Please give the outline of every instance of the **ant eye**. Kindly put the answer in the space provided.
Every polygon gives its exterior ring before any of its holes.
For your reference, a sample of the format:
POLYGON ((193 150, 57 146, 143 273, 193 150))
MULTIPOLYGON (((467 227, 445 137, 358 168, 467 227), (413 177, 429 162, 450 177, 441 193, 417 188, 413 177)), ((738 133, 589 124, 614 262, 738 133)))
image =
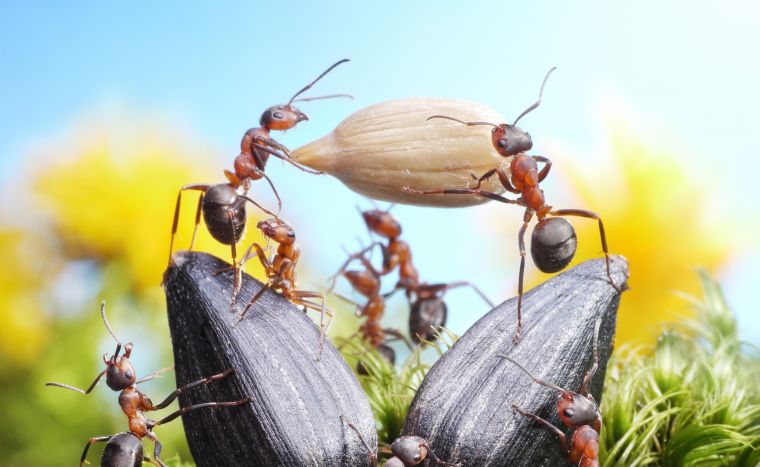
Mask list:
POLYGON ((128 379, 131 379, 133 375, 131 370, 127 370, 125 373, 125 377, 128 379))
POLYGON ((504 148, 507 146, 507 142, 505 138, 504 140, 503 138, 499 140, 498 140, 497 144, 500 148, 504 148))
POLYGON ((295 238, 295 232, 293 230, 289 230, 287 233, 288 237, 293 238, 295 238))
POLYGON ((568 408, 564 410, 563 413, 566 417, 572 417, 574 413, 574 412, 572 409, 568 408))
POLYGON ((273 117, 277 119, 282 119, 284 115, 282 112, 277 111, 273 113, 273 117))

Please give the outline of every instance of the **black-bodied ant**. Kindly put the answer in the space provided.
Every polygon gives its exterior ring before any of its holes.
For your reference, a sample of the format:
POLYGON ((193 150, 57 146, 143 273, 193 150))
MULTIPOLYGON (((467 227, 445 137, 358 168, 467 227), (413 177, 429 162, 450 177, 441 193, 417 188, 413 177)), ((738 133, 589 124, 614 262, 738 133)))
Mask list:
MULTIPOLYGON (((411 348, 411 343, 398 331, 394 329, 386 329, 381 326, 381 321, 385 308, 385 296, 380 293, 381 285, 381 274, 365 256, 378 243, 374 243, 360 251, 349 255, 347 259, 337 273, 332 276, 332 283, 328 293, 334 288, 338 276, 344 276, 356 291, 367 299, 366 303, 362 305, 338 294, 338 297, 356 306, 357 310, 356 315, 366 318, 360 327, 358 331, 362 338, 378 351, 380 355, 391 363, 395 363, 395 350, 386 344, 386 335, 404 341, 411 348), (365 268, 361 270, 347 270, 348 267, 353 260, 359 260, 365 268)), ((360 361, 356 367, 359 374, 369 374, 366 368, 360 361)))
POLYGON ((558 436, 563 456, 569 461, 575 463, 580 467, 599 467, 598 455, 600 438, 599 437, 602 424, 602 417, 597 405, 589 389, 589 385, 598 368, 598 337, 601 321, 597 320, 595 324, 595 332, 593 340, 593 364, 586 374, 578 392, 569 391, 558 386, 535 377, 525 368, 507 355, 500 354, 496 356, 511 362, 524 372, 536 383, 560 391, 557 403, 557 412, 564 425, 572 431, 569 445, 567 437, 562 431, 543 418, 525 411, 512 404, 513 410, 543 425, 558 436))
MULTIPOLYGON (((452 466, 457 467, 461 464, 446 462, 437 457, 427 441, 423 438, 415 436, 402 436, 395 439, 390 446, 390 450, 393 456, 384 463, 384 467, 411 467, 421 464, 428 456, 436 465, 452 466)), ((378 455, 368 444, 355 425, 345 416, 341 415, 341 420, 355 432, 364 446, 367 450, 371 466, 376 467, 378 464, 378 455)))
POLYGON ((422 194, 454 194, 478 196, 505 203, 525 207, 522 226, 519 231, 518 242, 521 260, 518 286, 517 327, 514 341, 519 340, 521 329, 521 310, 526 251, 524 237, 530 221, 535 214, 539 222, 531 236, 536 243, 532 248, 532 256, 537 267, 544 272, 556 272, 565 268, 574 257, 576 242, 575 233, 571 225, 563 219, 555 219, 547 216, 574 216, 588 218, 597 220, 606 262, 608 281, 618 292, 622 291, 614 282, 611 275, 609 255, 604 227, 601 217, 595 212, 578 209, 563 209, 555 210, 545 203, 544 193, 538 184, 546 178, 552 165, 550 160, 544 156, 527 155, 533 144, 530 134, 515 126, 521 118, 535 109, 540 105, 544 87, 554 67, 546 75, 541 87, 538 100, 519 115, 513 124, 496 124, 488 122, 466 122, 453 117, 442 115, 432 115, 428 119, 443 119, 450 120, 470 126, 487 125, 492 126, 492 145, 503 158, 513 158, 498 167, 487 171, 479 177, 472 176, 477 182, 473 188, 449 188, 437 190, 422 191, 409 187, 404 187, 406 191, 422 194), (479 189, 481 184, 495 175, 507 191, 520 195, 517 199, 510 199, 497 194, 479 189), (544 163, 540 171, 537 163, 544 163))
POLYGON ((193 249, 202 212, 204 221, 213 238, 225 245, 230 245, 232 260, 234 281, 231 306, 234 306, 235 298, 241 287, 242 273, 237 267, 237 255, 236 246, 243 234, 246 223, 245 202, 249 201, 274 218, 278 216, 264 208, 247 196, 252 181, 265 178, 270 186, 281 208, 281 200, 271 180, 264 172, 266 164, 270 155, 277 157, 308 173, 317 174, 322 173, 305 168, 292 159, 287 148, 270 137, 270 130, 284 131, 294 127, 300 122, 309 119, 304 113, 292 106, 293 102, 336 97, 352 97, 344 94, 297 99, 298 96, 309 89, 318 81, 337 66, 350 60, 344 59, 335 63, 309 84, 295 94, 287 104, 270 107, 262 114, 259 127, 250 129, 245 133, 241 142, 241 152, 234 161, 234 172, 224 171, 228 183, 212 185, 206 184, 192 184, 183 186, 178 192, 172 226, 169 257, 170 265, 175 235, 177 231, 182 193, 189 190, 200 191, 196 212, 194 229, 189 249, 193 249))
MULTIPOLYGON (((411 249, 408 243, 400 239, 401 231, 401 225, 389 212, 378 209, 373 209, 360 212, 369 231, 388 240, 387 246, 377 243, 381 247, 383 255, 383 262, 382 275, 388 274, 398 267, 399 272, 399 279, 394 290, 403 289, 410 303, 409 333, 415 343, 434 340, 436 329, 445 325, 447 314, 447 308, 442 296, 450 289, 464 286, 471 287, 492 309, 494 305, 478 287, 467 281, 460 281, 449 283, 437 283, 431 284, 420 282, 419 274, 413 263, 411 249)), ((385 296, 386 299, 393 291, 385 296)))
POLYGON ((80 460, 80 467, 86 462, 86 456, 91 445, 98 442, 107 442, 102 458, 101 465, 108 467, 120 467, 126 465, 125 461, 133 459, 134 465, 141 465, 143 460, 159 466, 166 467, 160 458, 162 446, 152 430, 156 426, 167 423, 186 413, 199 408, 210 407, 226 407, 237 406, 247 403, 250 399, 228 402, 208 402, 184 407, 157 421, 148 419, 143 412, 164 409, 181 394, 194 387, 223 379, 233 373, 232 369, 185 385, 177 389, 159 404, 155 404, 137 388, 137 385, 156 377, 160 371, 148 375, 138 379, 136 371, 130 360, 133 344, 128 342, 124 347, 124 354, 119 356, 122 346, 121 342, 115 335, 106 319, 105 310, 105 301, 100 308, 102 318, 107 330, 117 343, 115 353, 109 359, 105 353, 102 358, 107 368, 100 373, 86 390, 60 383, 49 382, 45 385, 68 389, 84 394, 89 394, 105 374, 108 387, 114 391, 119 391, 119 404, 128 419, 130 431, 108 436, 93 437, 87 442, 80 460), (154 443, 153 459, 143 456, 141 441, 145 437, 154 443))

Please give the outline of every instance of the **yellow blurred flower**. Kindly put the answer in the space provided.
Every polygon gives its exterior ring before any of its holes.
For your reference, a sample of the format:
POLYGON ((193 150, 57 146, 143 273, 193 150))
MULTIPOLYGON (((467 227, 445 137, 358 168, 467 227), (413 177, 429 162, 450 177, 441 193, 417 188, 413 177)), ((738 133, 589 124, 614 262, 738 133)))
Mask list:
MULTIPOLYGON (((623 124, 619 123, 611 128, 610 151, 614 167, 590 166, 579 167, 571 158, 554 155, 553 177, 567 177, 580 200, 571 202, 549 197, 548 202, 558 208, 578 208, 591 210, 600 214, 603 220, 611 253, 624 255, 629 261, 631 274, 629 282, 630 290, 624 293, 618 316, 617 342, 652 343, 665 322, 674 322, 691 312, 674 292, 686 292, 697 296, 701 290, 695 269, 702 267, 713 270, 727 261, 737 242, 737 235, 724 227, 728 222, 715 222, 708 214, 710 209, 705 209, 706 196, 703 184, 690 180, 684 167, 680 166, 672 155, 643 141, 623 124)), ((602 256, 597 222, 576 218, 567 218, 573 222, 579 240, 575 263, 602 256)), ((539 277, 534 268, 530 268, 528 283, 534 285, 547 277, 539 277)))
MULTIPOLYGON (((87 125, 86 134, 74 139, 77 143, 63 142, 55 145, 54 154, 43 157, 44 165, 34 183, 36 195, 47 208, 55 228, 70 256, 122 262, 129 279, 128 286, 138 294, 158 287, 167 264, 171 226, 177 193, 182 185, 193 183, 220 183, 225 181, 219 161, 225 161, 224 157, 214 157, 217 166, 212 169, 208 150, 202 151, 175 131, 164 126, 132 124, 87 125)), ((182 212, 175 250, 189 247, 199 192, 187 190, 183 195, 182 212)), ((211 253, 229 261, 231 249, 214 241, 201 224, 195 249, 211 253)), ((249 234, 244 244, 260 238, 249 234)), ((236 153, 227 157, 230 166, 236 153)))

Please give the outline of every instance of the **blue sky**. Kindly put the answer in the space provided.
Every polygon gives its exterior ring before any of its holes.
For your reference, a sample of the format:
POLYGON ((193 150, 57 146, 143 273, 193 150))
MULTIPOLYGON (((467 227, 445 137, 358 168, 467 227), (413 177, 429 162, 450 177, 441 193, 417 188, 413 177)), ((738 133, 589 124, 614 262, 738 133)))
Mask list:
MULTIPOLYGON (((279 3, 226 2, 223 7, 201 2, 131 2, 114 6, 98 2, 1 3, 0 16, 0 180, 10 180, 21 165, 30 144, 41 138, 54 138, 83 116, 112 112, 156 114, 187 129, 193 136, 220 149, 220 167, 228 167, 243 130, 255 125, 263 108, 286 99, 333 61, 346 57, 353 59, 321 82, 318 92, 351 92, 357 100, 307 103, 301 106, 313 120, 278 139, 293 149, 330 131, 342 118, 357 109, 386 99, 429 95, 483 101, 511 119, 534 100, 541 79, 550 65, 559 67, 548 86, 543 106, 520 123, 532 133, 539 153, 544 141, 560 142, 582 158, 579 163, 592 163, 604 141, 603 108, 611 101, 619 102, 638 123, 645 139, 676 144, 682 161, 711 182, 704 187, 738 216, 758 218, 760 160, 753 135, 760 122, 760 62, 756 58, 760 41, 760 10, 751 2, 723 2, 720 7, 701 2, 494 2, 440 2, 339 2, 279 3)), ((335 181, 316 180, 275 167, 273 178, 294 180, 292 184, 278 183, 287 209, 324 231, 337 224, 352 232, 335 239, 329 246, 311 245, 311 259, 333 270, 341 260, 340 243, 350 243, 362 227, 353 207, 359 200, 335 181)), ((729 298, 742 315, 749 338, 760 338, 760 329, 751 292, 759 278, 757 243, 724 273, 729 298)), ((472 234, 471 229, 447 221, 448 211, 399 207, 396 214, 430 227, 443 242, 472 234)), ((482 287, 496 297, 514 280, 514 266, 504 273, 493 263, 482 287)), ((471 252, 452 252, 451 264, 442 266, 433 280, 457 279, 471 252)), ((429 231, 409 229, 410 244, 429 245, 429 231)), ((455 212, 464 220, 489 213, 493 206, 455 212)), ((420 261, 437 256, 435 249, 421 246, 420 261)))

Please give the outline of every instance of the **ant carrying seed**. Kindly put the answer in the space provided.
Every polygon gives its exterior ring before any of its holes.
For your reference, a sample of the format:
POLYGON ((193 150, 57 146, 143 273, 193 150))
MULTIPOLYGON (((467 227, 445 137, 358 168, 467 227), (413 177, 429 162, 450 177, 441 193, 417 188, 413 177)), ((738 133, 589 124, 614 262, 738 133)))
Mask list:
POLYGON ((491 136, 493 146, 502 157, 512 159, 497 167, 487 171, 479 177, 472 176, 477 182, 473 188, 450 188, 427 191, 416 190, 410 187, 405 187, 406 191, 425 195, 438 194, 453 194, 477 196, 509 204, 525 207, 522 226, 519 231, 518 242, 521 259, 518 286, 517 325, 514 341, 519 340, 521 329, 521 311, 526 251, 524 237, 529 223, 535 214, 539 222, 533 233, 532 256, 537 267, 544 272, 557 272, 568 265, 575 253, 576 238, 572 226, 566 221, 549 217, 550 216, 572 216, 588 218, 597 220, 606 262, 608 281, 619 293, 621 288, 615 284, 611 276, 609 255, 604 227, 601 217, 595 212, 578 209, 554 209, 545 203, 544 193, 539 184, 547 177, 552 164, 547 157, 525 154, 533 147, 530 134, 515 126, 521 118, 535 109, 540 105, 544 87, 550 75, 556 68, 551 68, 545 77, 541 87, 538 100, 519 115, 513 124, 496 124, 488 122, 466 122, 446 115, 432 115, 427 120, 436 119, 451 120, 468 126, 489 125, 493 127, 491 136), (481 184, 495 175, 507 191, 520 195, 517 199, 510 199, 497 194, 479 189, 481 184), (540 171, 537 163, 544 164, 540 171))
POLYGON ((105 353, 102 358, 107 368, 100 373, 86 390, 60 383, 49 382, 45 385, 68 389, 84 394, 89 394, 105 374, 106 383, 111 390, 119 392, 119 404, 129 421, 129 432, 119 433, 115 435, 94 437, 87 442, 80 460, 80 467, 86 462, 86 456, 91 445, 98 442, 107 442, 100 464, 107 467, 119 467, 127 465, 141 465, 144 460, 159 466, 166 467, 160 458, 162 446, 153 432, 153 427, 167 423, 186 413, 199 408, 210 407, 226 407, 237 406, 247 403, 251 398, 229 402, 207 402, 184 407, 157 421, 149 419, 143 413, 165 408, 181 394, 194 387, 211 383, 225 378, 233 373, 233 369, 187 384, 177 389, 159 404, 155 404, 135 386, 154 378, 163 370, 148 375, 138 379, 134 367, 129 359, 133 348, 133 343, 124 344, 124 354, 119 356, 122 346, 121 342, 115 335, 106 318, 104 301, 100 309, 102 319, 109 333, 117 343, 115 353, 109 359, 105 353), (153 459, 143 456, 141 440, 146 437, 154 443, 153 459))
MULTIPOLYGON (((384 463, 384 467, 411 467, 421 464, 428 456, 436 465, 453 466, 458 466, 461 464, 445 462, 437 457, 428 443, 424 438, 413 436, 402 436, 395 439, 391 445, 390 450, 393 456, 384 463)), ((355 432, 368 452, 371 466, 376 467, 378 464, 378 456, 376 452, 372 450, 357 428, 345 415, 340 415, 341 420, 355 432)))
POLYGON ((436 329, 445 325, 447 316, 447 308, 442 296, 450 289, 464 286, 471 287, 492 309, 494 305, 478 287, 467 281, 460 281, 449 283, 437 283, 431 284, 420 282, 418 272, 413 263, 411 248, 408 243, 400 239, 402 229, 400 223, 390 214, 389 210, 372 209, 360 212, 370 232, 387 239, 388 243, 384 245, 377 243, 381 248, 383 256, 383 262, 382 275, 388 274, 398 267, 399 279, 394 290, 384 296, 386 298, 397 290, 403 289, 410 303, 409 333, 415 343, 434 340, 436 329))
POLYGON ((506 355, 498 353, 497 357, 510 361, 524 372, 536 383, 559 391, 557 406, 557 412, 564 425, 572 431, 569 446, 566 434, 546 420, 512 405, 513 410, 545 426, 558 436, 563 456, 569 461, 575 463, 580 467, 598 467, 599 436, 602 424, 602 418, 597 405, 589 389, 589 385, 598 368, 598 338, 601 321, 596 320, 593 341, 593 364, 586 374, 578 392, 568 391, 558 386, 535 377, 521 365, 506 355))
POLYGON ((195 224, 189 250, 193 249, 202 211, 204 221, 210 233, 218 242, 231 247, 234 280, 231 307, 235 305, 235 298, 240 289, 242 280, 242 271, 237 270, 236 245, 242 237, 246 223, 245 201, 251 202, 272 217, 278 216, 264 208, 247 196, 251 182, 262 178, 266 179, 278 202, 278 208, 281 209, 281 200, 271 180, 264 172, 266 164, 270 155, 277 157, 308 173, 322 174, 303 167, 292 159, 287 148, 269 136, 271 130, 285 131, 294 127, 300 122, 309 119, 306 115, 291 104, 295 102, 337 97, 352 97, 344 94, 295 99, 301 94, 309 89, 318 81, 337 66, 350 60, 344 59, 335 63, 313 81, 295 94, 287 104, 270 107, 262 115, 260 121, 261 127, 253 128, 246 132, 241 142, 241 152, 234 161, 234 172, 223 171, 229 183, 212 185, 206 184, 192 184, 183 186, 178 192, 172 227, 169 257, 170 265, 178 224, 182 192, 190 190, 201 191, 196 210, 195 224))
POLYGON ((323 348, 323 343, 326 330, 325 315, 332 319, 333 314, 325 305, 325 298, 322 293, 296 290, 296 265, 300 255, 300 248, 295 244, 296 234, 292 227, 280 219, 273 218, 258 222, 257 226, 266 238, 279 244, 275 255, 272 259, 268 259, 263 247, 257 243, 253 243, 247 250, 243 256, 238 266, 239 270, 246 261, 257 257, 264 268, 268 280, 251 299, 236 322, 242 321, 255 302, 269 289, 279 291, 281 295, 295 304, 320 312, 320 345, 316 360, 320 359, 323 348), (315 302, 308 299, 317 299, 320 303, 315 302))

